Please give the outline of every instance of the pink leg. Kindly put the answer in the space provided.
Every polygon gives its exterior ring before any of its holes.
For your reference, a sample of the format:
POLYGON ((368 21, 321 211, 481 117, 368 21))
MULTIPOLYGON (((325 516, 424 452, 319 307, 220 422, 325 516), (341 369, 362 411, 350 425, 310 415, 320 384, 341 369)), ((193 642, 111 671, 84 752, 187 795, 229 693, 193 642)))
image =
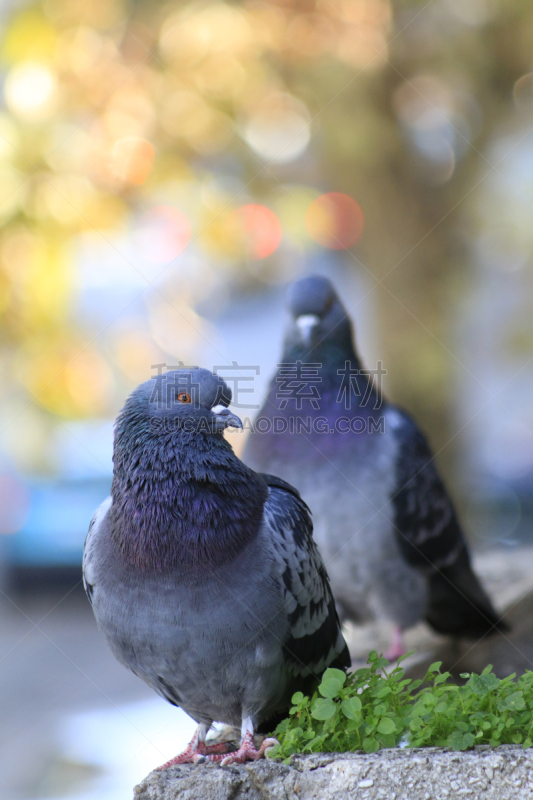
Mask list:
POLYGON ((196 763, 205 759, 207 756, 212 757, 212 754, 220 754, 219 757, 223 759, 223 754, 228 753, 228 745, 224 742, 215 745, 207 746, 205 742, 205 736, 207 732, 205 726, 199 725, 191 741, 184 751, 169 761, 157 768, 157 771, 179 764, 188 763, 196 763))
POLYGON ((392 640, 390 648, 383 656, 389 661, 395 661, 407 652, 404 646, 402 631, 399 626, 395 626, 394 628, 392 640))
POLYGON ((222 766, 233 764, 241 764, 247 761, 254 761, 264 757, 267 749, 277 743, 277 740, 272 738, 266 738, 259 749, 256 749, 254 744, 253 735, 250 731, 246 731, 242 740, 240 748, 236 751, 226 754, 208 754, 205 758, 197 757, 197 763, 201 761, 220 762, 222 766))

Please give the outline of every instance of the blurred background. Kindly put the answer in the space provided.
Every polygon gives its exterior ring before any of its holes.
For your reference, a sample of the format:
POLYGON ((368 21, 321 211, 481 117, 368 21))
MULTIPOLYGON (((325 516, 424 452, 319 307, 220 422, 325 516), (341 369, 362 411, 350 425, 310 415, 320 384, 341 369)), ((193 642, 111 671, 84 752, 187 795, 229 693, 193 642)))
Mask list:
MULTIPOLYGON (((47 0, 36 3, 1 2, 0 226, 0 796, 9 800, 65 797, 115 800, 130 795, 133 784, 177 751, 191 729, 188 721, 115 664, 98 634, 79 585, 82 544, 93 510, 107 495, 111 481, 112 422, 131 388, 179 362, 216 368, 234 385, 237 413, 253 418, 279 356, 287 283, 311 271, 332 276, 355 322, 357 339, 367 368, 383 364, 387 396, 413 413, 428 435, 478 552, 488 552, 494 581, 505 553, 529 547, 533 509, 533 8, 528 0, 200 0, 47 0)), ((531 590, 533 561, 518 557, 526 570, 505 573, 507 583, 531 590)), ((243 437, 231 435, 238 452, 243 437)))

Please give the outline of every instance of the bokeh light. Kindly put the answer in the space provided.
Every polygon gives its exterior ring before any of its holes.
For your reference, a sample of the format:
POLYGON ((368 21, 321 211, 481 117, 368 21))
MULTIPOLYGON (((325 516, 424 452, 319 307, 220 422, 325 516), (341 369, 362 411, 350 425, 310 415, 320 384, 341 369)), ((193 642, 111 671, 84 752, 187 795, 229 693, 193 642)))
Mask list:
POLYGON ((306 149, 309 143, 311 134, 309 113, 305 105, 295 97, 285 93, 273 93, 260 101, 250 114, 248 119, 244 126, 243 135, 250 148, 264 159, 278 163, 288 163, 299 157, 306 149))
POLYGON ((342 193, 335 192, 322 195, 312 202, 305 215, 305 222, 309 235, 320 244, 330 249, 341 250, 353 246, 359 239, 362 233, 364 220, 363 213, 358 203, 351 197, 342 193))
POLYGON ((393 99, 396 112, 416 157, 417 168, 426 184, 441 185, 450 179, 454 173, 458 159, 464 155, 475 132, 475 104, 467 93, 459 92, 440 76, 426 73, 415 75, 401 84, 395 91, 393 99))
POLYGON ((192 14, 189 6, 169 15, 161 27, 160 38, 160 49, 166 60, 179 64, 195 65, 217 51, 224 51, 240 57, 247 55, 254 46, 254 34, 244 14, 237 8, 221 2, 213 2, 208 5, 197 9, 192 14))
POLYGON ((517 110, 526 116, 533 114, 533 73, 530 72, 520 77, 515 83, 513 90, 513 97, 517 110))
POLYGON ((281 242, 282 234, 281 224, 273 211, 265 206, 257 204, 247 204, 235 211, 236 217, 242 227, 242 231, 246 253, 253 259, 263 259, 275 252, 281 242))
POLYGON ((393 98, 395 110, 403 124, 423 130, 432 130, 441 125, 454 106, 453 92, 447 82, 440 76, 426 73, 411 76, 408 80, 403 81, 394 92, 393 98))
POLYGON ((113 382, 113 377, 107 361, 95 348, 86 347, 82 352, 76 344, 69 342, 48 341, 44 340, 39 347, 32 348, 32 352, 26 353, 24 378, 26 384, 39 403, 55 415, 73 419, 105 414, 109 407, 113 382))
POLYGON ((54 74, 44 65, 34 62, 22 62, 13 67, 8 74, 5 84, 5 98, 7 106, 16 116, 31 121, 42 121, 51 115, 55 109, 55 105, 57 90, 57 83, 54 74))
POLYGON ((445 0, 445 4, 456 17, 463 23, 470 26, 480 26, 484 25, 494 18, 497 11, 497 4, 496 0, 445 0))
POLYGON ((287 33, 287 40, 290 47, 300 55, 312 58, 333 51, 335 46, 335 27, 325 14, 313 13, 302 13, 295 16, 289 26, 287 33))
POLYGON ((229 144, 234 137, 233 130, 233 121, 219 110, 211 107, 200 97, 190 91, 180 91, 170 93, 162 98, 160 104, 160 124, 166 133, 184 143, 194 151, 201 154, 213 154, 221 151, 229 144))
POLYGON ((168 206, 157 206, 152 209, 142 216, 134 233, 134 240, 140 254, 150 262, 160 264, 171 261, 179 255, 188 245, 191 235, 191 223, 185 214, 178 209, 168 206))
POLYGON ((154 148, 151 143, 141 137, 126 137, 115 142, 111 154, 111 168, 114 175, 122 182, 136 186, 142 185, 146 180, 152 168, 155 154, 154 148))
POLYGON ((235 209, 228 209, 222 205, 219 209, 213 204, 208 213, 202 218, 201 225, 204 230, 202 238, 202 245, 209 254, 238 263, 252 259, 264 259, 274 253, 280 244, 283 233, 281 224, 275 213, 269 207, 259 204, 247 204, 235 209))
POLYGON ((297 185, 287 185, 274 194, 271 201, 273 209, 277 215, 283 228, 284 237, 295 246, 299 247, 314 246, 310 241, 305 219, 309 205, 321 195, 317 190, 309 186, 297 185))
POLYGON ((415 136, 415 140, 419 153, 426 161, 426 168, 428 163, 432 166, 423 170, 423 174, 425 182, 433 185, 440 185, 450 180, 455 170, 456 160, 455 154, 448 137, 438 132, 433 132, 429 135, 419 134, 415 136))

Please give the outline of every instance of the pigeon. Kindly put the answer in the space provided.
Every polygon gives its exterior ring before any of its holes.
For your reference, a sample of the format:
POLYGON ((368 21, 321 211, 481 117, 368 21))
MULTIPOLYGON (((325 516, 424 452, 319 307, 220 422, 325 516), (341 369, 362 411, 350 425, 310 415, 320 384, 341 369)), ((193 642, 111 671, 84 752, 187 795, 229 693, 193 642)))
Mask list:
POLYGON ((310 512, 295 488, 275 476, 257 474, 237 458, 223 431, 229 427, 242 428, 242 421, 228 409, 232 393, 222 378, 206 369, 172 370, 138 386, 127 400, 115 423, 112 494, 95 512, 84 547, 84 586, 100 629, 116 658, 173 705, 183 708, 199 725, 187 749, 160 768, 188 762, 217 761, 225 765, 260 758, 275 740, 267 738, 257 750, 253 734, 271 731, 288 713, 294 691, 311 692, 327 666, 345 670, 351 664, 324 566, 313 538, 310 512), (227 743, 206 744, 207 734, 214 721, 241 728, 240 748, 229 753, 227 743))
POLYGON ((393 624, 393 640, 386 656, 391 660, 405 653, 402 633, 424 618, 438 633, 476 638, 505 628, 472 568, 468 548, 459 522, 424 435, 406 412, 386 401, 372 376, 363 369, 354 342, 351 320, 330 281, 314 274, 293 284, 288 292, 290 318, 285 335, 282 358, 244 449, 243 460, 255 470, 273 472, 297 487, 313 513, 315 539, 326 564, 341 621, 349 620, 357 624, 384 618, 393 624))

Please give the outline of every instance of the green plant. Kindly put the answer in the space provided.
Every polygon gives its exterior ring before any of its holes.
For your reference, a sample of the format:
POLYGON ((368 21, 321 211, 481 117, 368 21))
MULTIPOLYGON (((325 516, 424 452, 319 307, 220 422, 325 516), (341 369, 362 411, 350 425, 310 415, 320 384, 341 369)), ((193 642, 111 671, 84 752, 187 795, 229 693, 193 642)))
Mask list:
POLYGON ((532 746, 533 732, 533 672, 527 671, 516 682, 514 673, 502 680, 495 676, 490 665, 479 675, 463 674, 466 684, 462 686, 449 683, 450 673, 440 673, 441 661, 432 664, 423 680, 405 679, 403 668, 398 665, 388 673, 388 662, 374 651, 369 655, 368 666, 348 675, 338 669, 326 669, 316 693, 311 698, 298 691, 293 697, 289 716, 278 725, 274 734, 279 742, 270 755, 287 761, 293 753, 364 751, 368 753, 402 744, 413 747, 438 746, 449 747, 455 750, 465 750, 477 744, 521 744, 524 748, 532 746))

